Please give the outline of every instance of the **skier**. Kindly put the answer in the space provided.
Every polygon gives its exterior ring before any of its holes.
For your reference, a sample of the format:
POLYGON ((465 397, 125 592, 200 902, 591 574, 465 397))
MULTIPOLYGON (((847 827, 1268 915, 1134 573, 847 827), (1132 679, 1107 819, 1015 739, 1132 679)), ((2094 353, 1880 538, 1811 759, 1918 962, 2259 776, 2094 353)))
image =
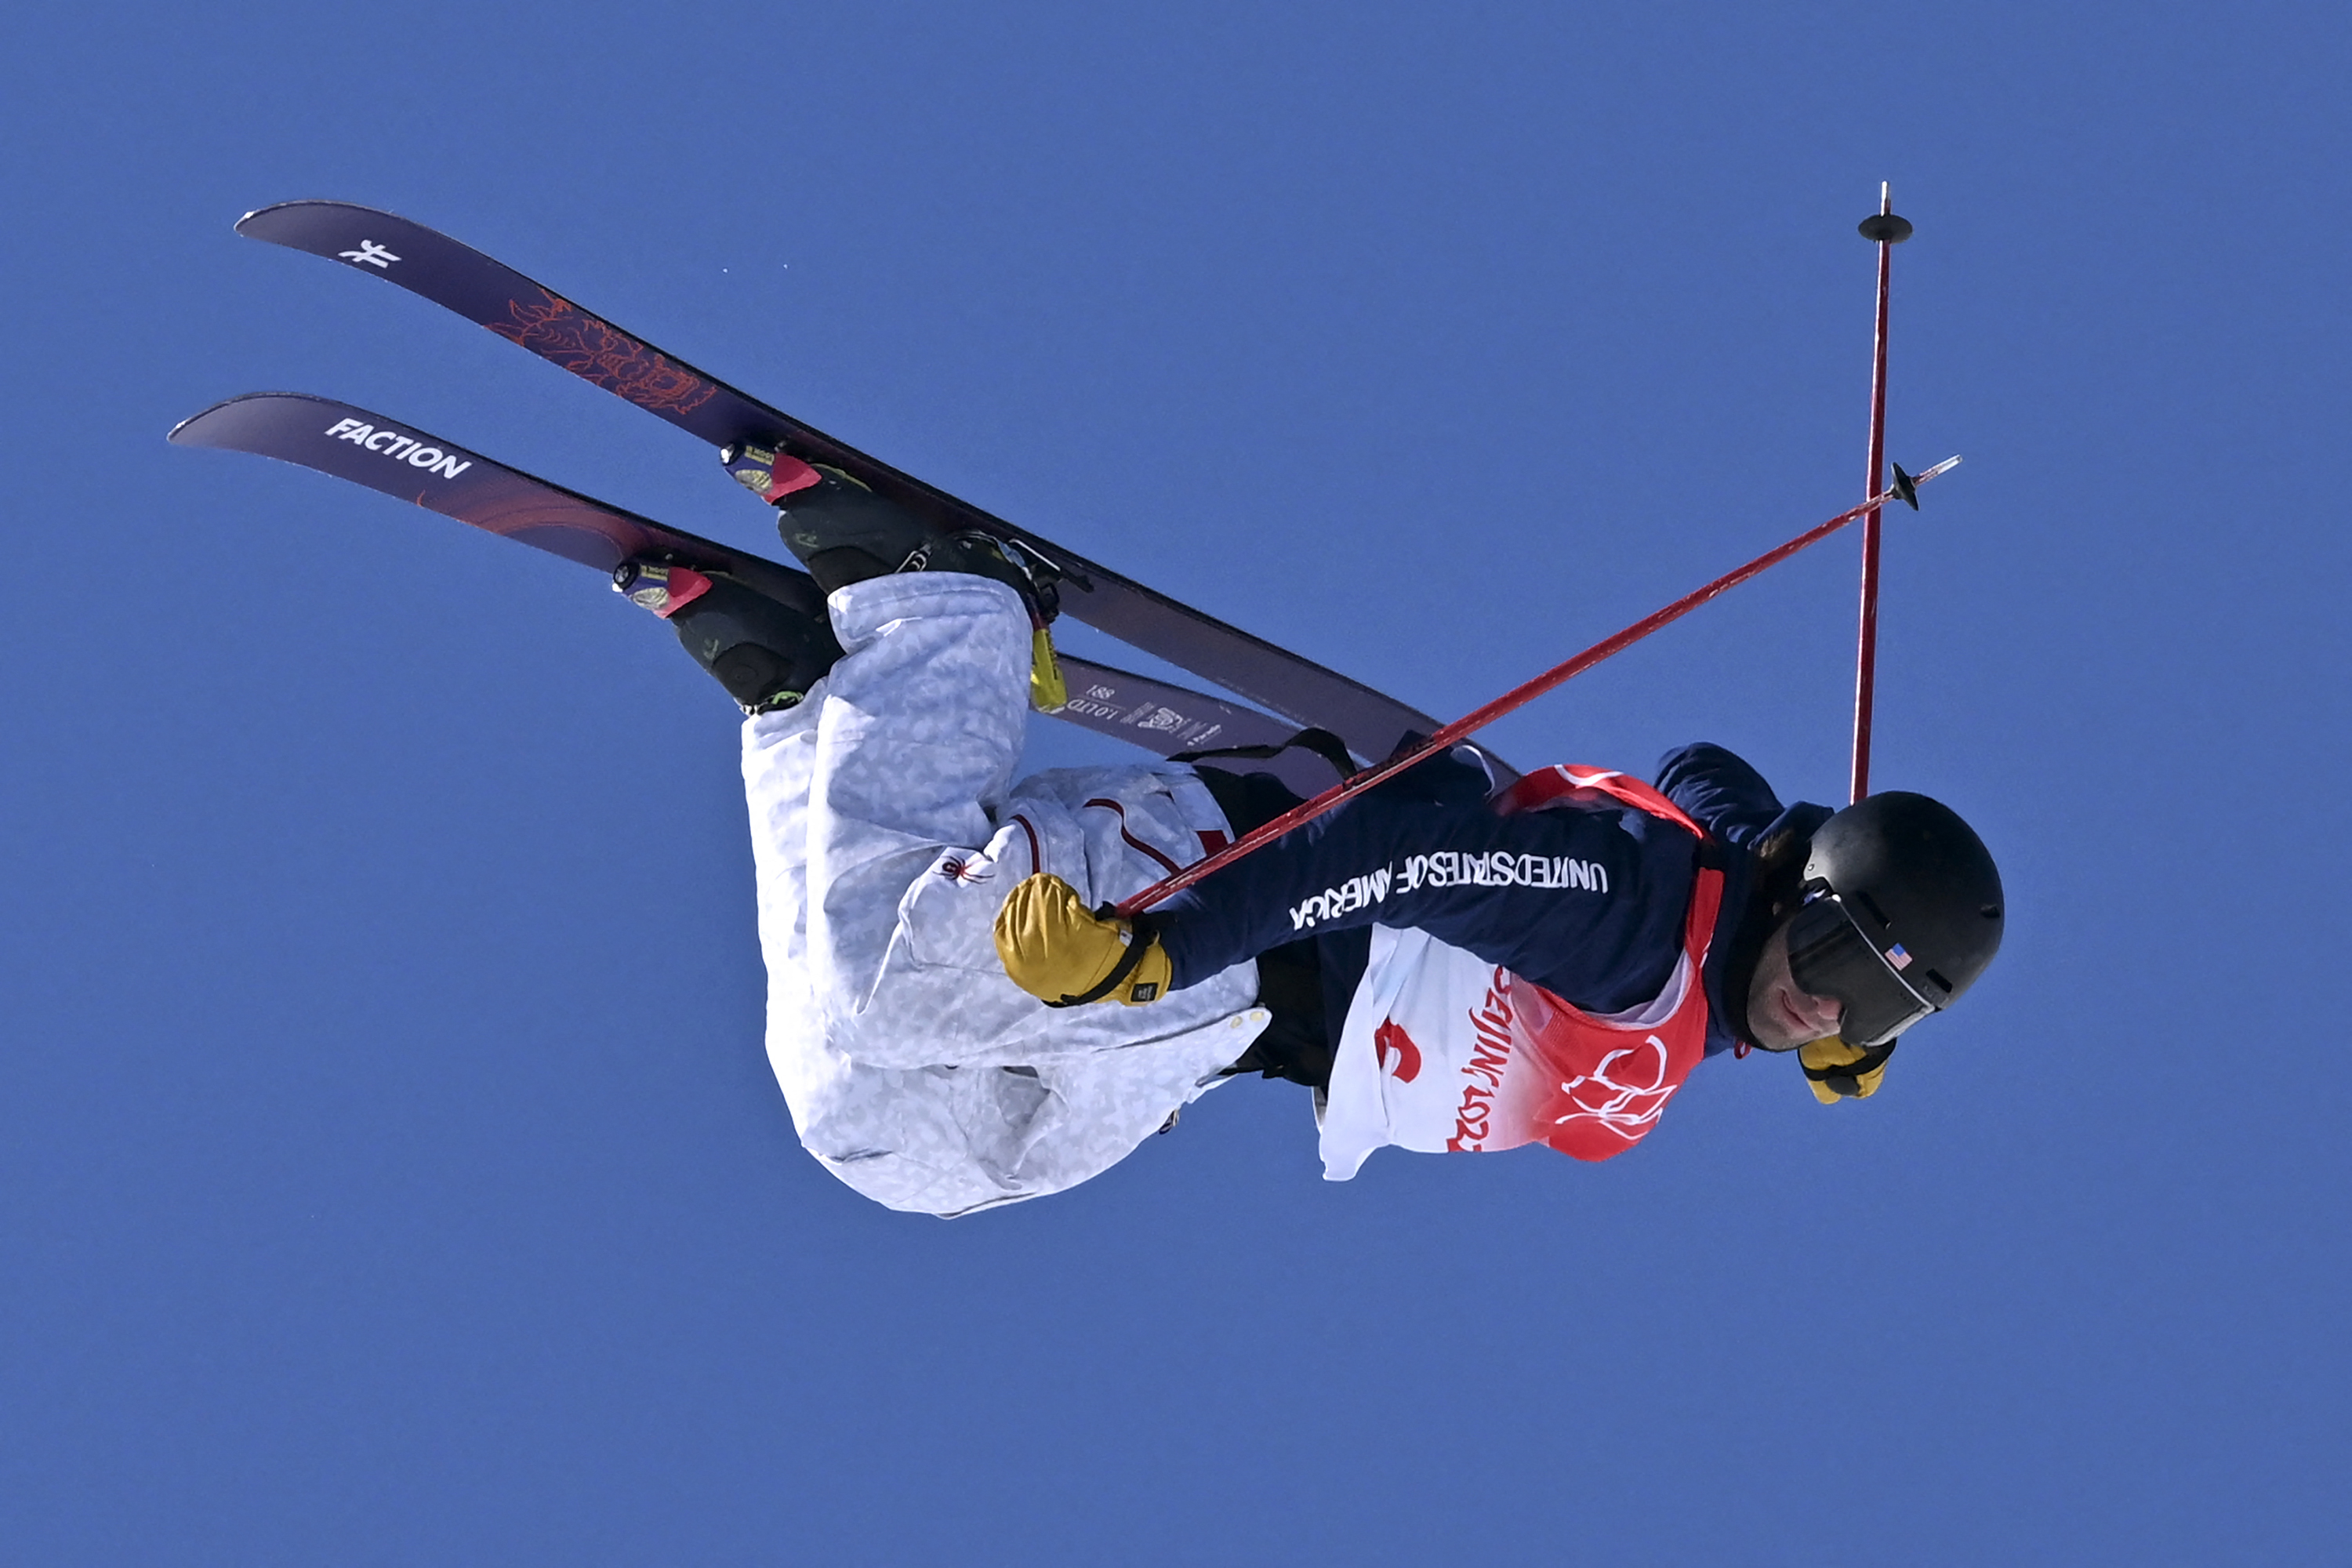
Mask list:
POLYGON ((1722 748, 1699 743, 1669 754, 1654 786, 1601 769, 1550 767, 1497 792, 1474 747, 1433 758, 1128 921, 1108 908, 1297 803, 1272 775, 1168 763, 1013 775, 1032 689, 1052 691, 1052 577, 980 534, 938 535, 845 475, 776 457, 770 484, 783 540, 828 595, 829 627, 726 579, 646 563, 623 566, 614 585, 661 616, 747 712, 742 745, 769 993, 768 1052, 805 1147, 847 1184, 891 1207, 950 1216, 1064 1189, 1107 1169, 1224 1079, 1252 1070, 1314 1086, 1327 1177, 1348 1179, 1374 1147, 1487 1151, 1538 1141, 1581 1159, 1607 1158, 1643 1138, 1698 1059, 1730 1047, 1798 1051, 1822 1100, 1874 1092, 1899 1034, 1966 991, 1995 954, 2004 915, 1991 857, 1958 816, 1923 796, 1885 793, 1843 811, 1780 804, 1757 772, 1722 748))

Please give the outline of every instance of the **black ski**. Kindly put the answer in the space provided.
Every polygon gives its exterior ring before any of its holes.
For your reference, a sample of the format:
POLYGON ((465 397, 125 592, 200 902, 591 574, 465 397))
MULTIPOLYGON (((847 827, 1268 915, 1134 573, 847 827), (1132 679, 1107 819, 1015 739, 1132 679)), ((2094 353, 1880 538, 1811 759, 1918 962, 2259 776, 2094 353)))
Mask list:
MULTIPOLYGON (((823 617, 823 595, 805 574, 606 504, 508 467, 417 429, 334 400, 301 395, 257 393, 215 405, 176 426, 168 437, 173 444, 242 451, 273 458, 349 480, 607 574, 625 560, 653 560, 727 574, 789 605, 823 617)), ((1261 712, 1174 685, 1065 655, 1061 658, 1071 700, 1053 716, 1166 755, 1208 748, 1278 745, 1291 737, 1297 726, 1261 712)), ((1333 782, 1330 767, 1307 752, 1294 750, 1270 761, 1247 765, 1278 773, 1302 794, 1318 793, 1333 782)))
POLYGON ((389 213, 338 201, 300 201, 260 208, 236 224, 240 234, 341 262, 383 278, 459 314, 717 447, 747 445, 775 449, 839 468, 937 526, 982 531, 1020 543, 1070 572, 1061 589, 1062 608, 1076 618, 1201 676, 1296 722, 1332 730, 1366 761, 1387 756, 1407 734, 1433 732, 1439 721, 1361 684, 1181 604, 915 479, 712 378, 460 242, 389 213))

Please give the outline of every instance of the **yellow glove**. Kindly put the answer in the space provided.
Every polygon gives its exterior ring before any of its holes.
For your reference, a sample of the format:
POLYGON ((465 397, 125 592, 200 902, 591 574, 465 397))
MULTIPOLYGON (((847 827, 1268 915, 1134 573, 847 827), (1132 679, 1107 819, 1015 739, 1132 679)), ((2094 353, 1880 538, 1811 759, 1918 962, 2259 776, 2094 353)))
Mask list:
POLYGON ((1843 1098, 1867 1098, 1878 1090, 1895 1042, 1891 1040, 1869 1050, 1853 1046, 1833 1036, 1801 1047, 1798 1054, 1811 1089, 1822 1103, 1833 1104, 1843 1098))
POLYGON ((1131 1006, 1156 1000, 1169 989, 1171 963, 1149 929, 1087 910, 1074 888, 1058 877, 1035 873, 1016 885, 996 916, 992 933, 999 956, 1013 984, 1054 1007, 1111 999, 1131 1006))

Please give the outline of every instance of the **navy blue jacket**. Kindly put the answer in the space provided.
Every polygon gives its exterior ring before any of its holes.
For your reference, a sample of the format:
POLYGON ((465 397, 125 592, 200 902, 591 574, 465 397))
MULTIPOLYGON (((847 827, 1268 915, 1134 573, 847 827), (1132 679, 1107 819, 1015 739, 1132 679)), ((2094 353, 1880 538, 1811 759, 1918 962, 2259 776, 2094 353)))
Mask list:
MULTIPOLYGON (((1171 899, 1154 912, 1179 989, 1278 945, 1376 923, 1419 930, 1531 980, 1589 1013, 1619 1013, 1648 1003, 1664 988, 1679 952, 1702 846, 1686 829, 1614 801, 1500 815, 1488 805, 1489 776, 1466 750, 1424 763, 1171 899)), ((1745 1013, 1727 1011, 1721 986, 1749 897, 1753 846, 1785 821, 1807 837, 1831 813, 1817 805, 1783 808, 1762 776, 1729 751, 1703 742, 1667 753, 1654 781, 1659 790, 1707 831, 1727 881, 1705 974, 1709 1002, 1708 1053, 1731 1047, 1745 1013)))

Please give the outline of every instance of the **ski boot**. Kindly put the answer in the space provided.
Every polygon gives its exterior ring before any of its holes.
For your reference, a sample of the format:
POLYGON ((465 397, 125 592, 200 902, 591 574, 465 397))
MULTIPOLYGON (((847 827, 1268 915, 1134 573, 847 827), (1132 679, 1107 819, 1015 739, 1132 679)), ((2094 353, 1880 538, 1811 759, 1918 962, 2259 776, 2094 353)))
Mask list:
POLYGON ((848 584, 902 571, 961 572, 1004 584, 1018 593, 1033 622, 1033 702, 1045 712, 1066 704, 1067 695, 1047 628, 1059 613, 1058 568, 1029 550, 977 531, 939 531, 837 468, 813 466, 784 453, 746 445, 732 445, 721 450, 721 460, 733 477, 777 507, 779 534, 826 595, 848 584))
POLYGON ((977 531, 944 531, 934 529, 839 468, 810 465, 788 454, 748 445, 732 445, 721 450, 722 462, 734 479, 779 509, 778 531, 784 543, 827 594, 849 584, 900 571, 958 571, 990 578, 1015 588, 1039 625, 1047 624, 1058 614, 1057 572, 1033 552, 977 531))
POLYGON ((634 561, 622 563, 614 574, 614 589, 672 624, 688 653, 714 677, 748 715, 778 710, 796 705, 842 652, 824 617, 786 605, 734 580, 666 563, 634 561))

